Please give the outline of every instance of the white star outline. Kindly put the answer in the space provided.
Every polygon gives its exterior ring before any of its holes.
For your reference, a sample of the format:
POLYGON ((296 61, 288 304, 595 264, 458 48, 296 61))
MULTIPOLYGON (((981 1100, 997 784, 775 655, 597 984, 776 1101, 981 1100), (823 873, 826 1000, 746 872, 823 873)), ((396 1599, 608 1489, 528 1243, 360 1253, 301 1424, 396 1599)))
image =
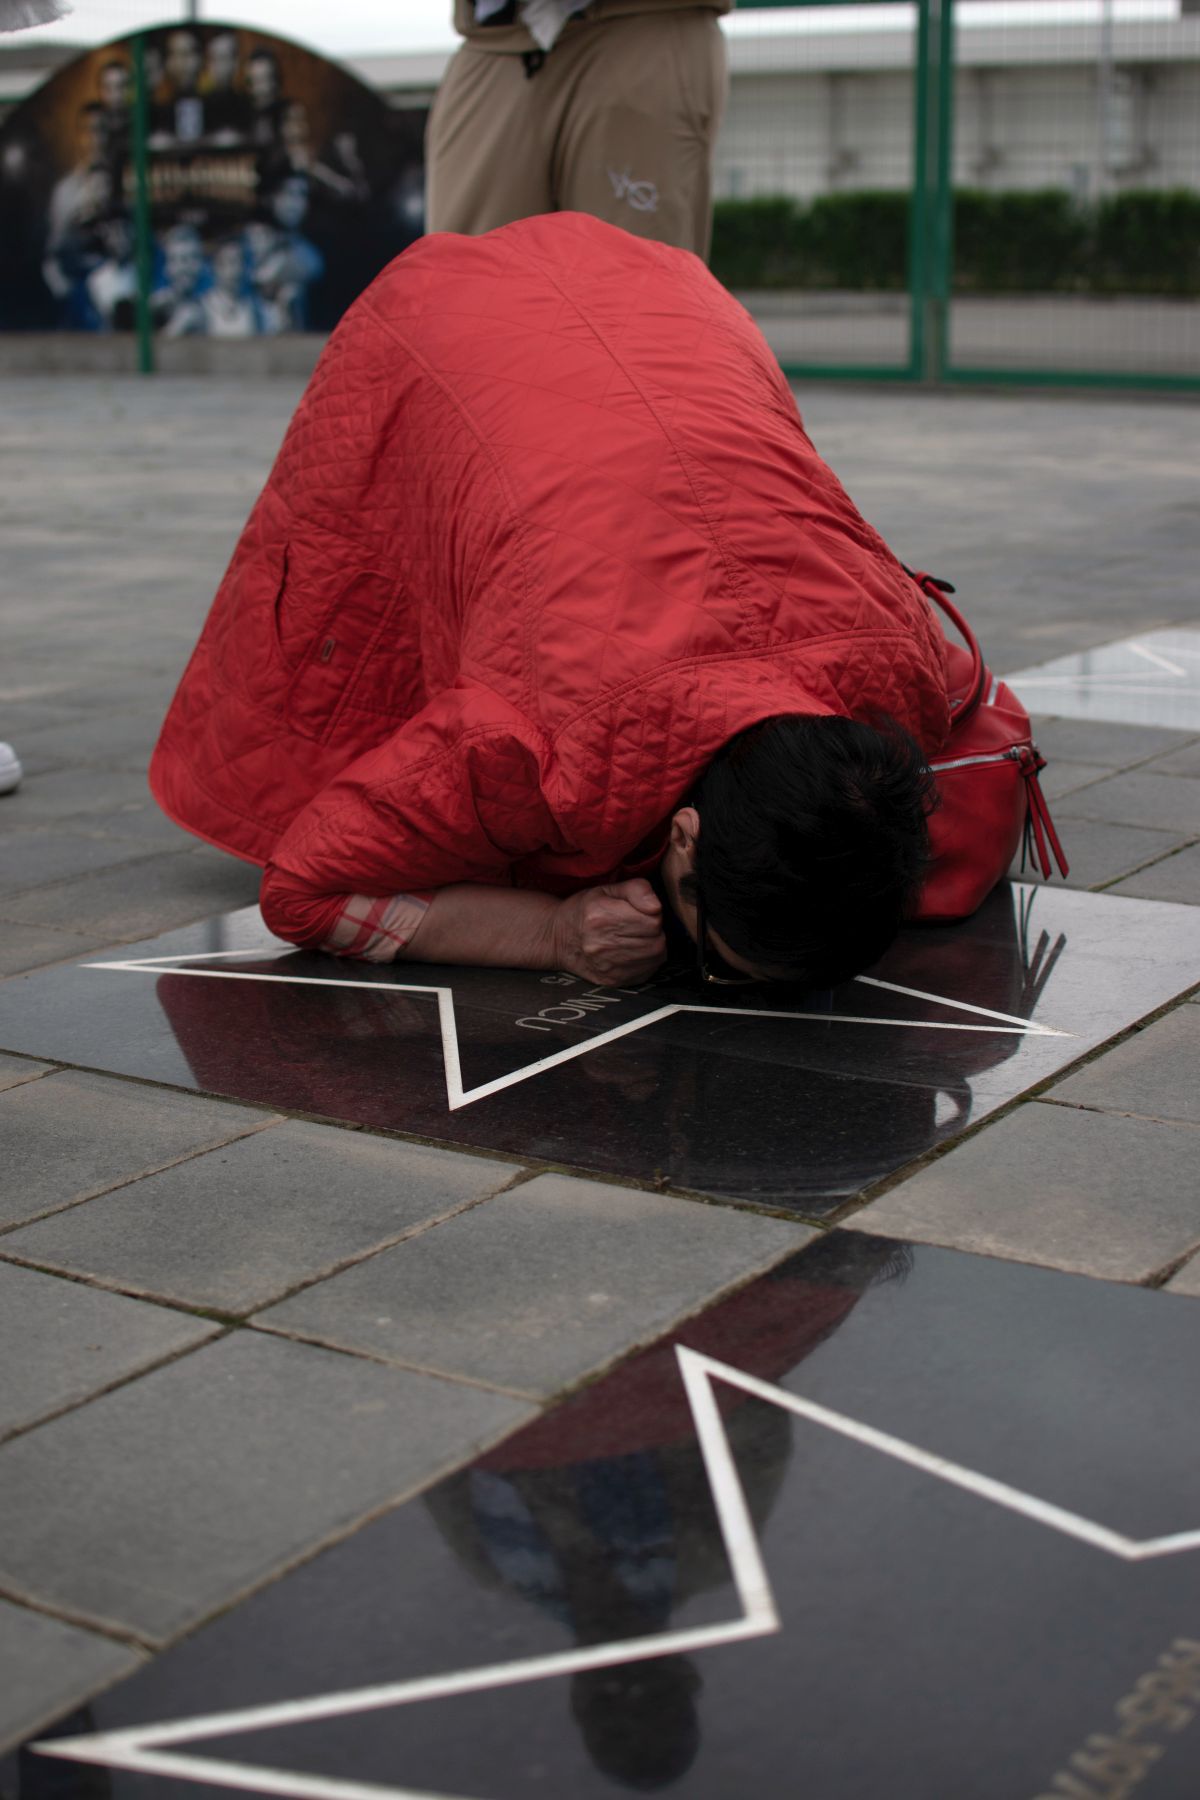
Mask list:
POLYGON ((406 993, 436 997, 443 1056, 448 1111, 454 1112, 681 1013, 769 1019, 811 1020, 817 1023, 1067 1038, 1075 1034, 1014 1015, 870 976, 859 975, 855 982, 984 1019, 991 1023, 865 1015, 672 1002, 471 1088, 464 1087, 453 990, 449 986, 278 974, 249 970, 197 968, 188 965, 195 962, 261 956, 270 951, 242 950, 193 952, 180 955, 83 963, 81 968, 147 974, 174 974, 204 978, 366 989, 376 993, 406 993))
POLYGON ((206 1739, 337 1718, 709 1648, 777 1633, 782 1624, 724 1424, 712 1389, 718 1380, 937 1479, 1101 1552, 1133 1564, 1200 1548, 1200 1529, 1138 1540, 676 1343, 676 1354, 740 1608, 740 1616, 725 1622, 594 1645, 528 1659, 84 1736, 34 1743, 34 1752, 62 1759, 299 1800, 469 1800, 463 1796, 327 1777, 182 1753, 171 1747, 206 1739))

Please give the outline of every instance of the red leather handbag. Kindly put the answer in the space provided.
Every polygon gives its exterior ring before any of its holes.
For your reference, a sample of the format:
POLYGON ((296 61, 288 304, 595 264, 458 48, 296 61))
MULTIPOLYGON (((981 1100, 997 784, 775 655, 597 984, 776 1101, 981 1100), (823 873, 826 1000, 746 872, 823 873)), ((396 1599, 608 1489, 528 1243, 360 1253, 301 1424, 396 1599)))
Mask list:
POLYGON ((1052 875, 1051 850, 1063 877, 1069 868, 1038 782, 1038 774, 1047 764, 1033 743, 1030 716, 1013 691, 986 668, 976 637, 957 607, 947 598, 955 589, 927 573, 908 571, 957 629, 967 646, 947 645, 952 722, 948 740, 931 763, 940 800, 929 821, 932 861, 913 918, 927 922, 960 920, 972 914, 1007 872, 1022 840, 1025 860, 1033 849, 1044 878, 1052 875))

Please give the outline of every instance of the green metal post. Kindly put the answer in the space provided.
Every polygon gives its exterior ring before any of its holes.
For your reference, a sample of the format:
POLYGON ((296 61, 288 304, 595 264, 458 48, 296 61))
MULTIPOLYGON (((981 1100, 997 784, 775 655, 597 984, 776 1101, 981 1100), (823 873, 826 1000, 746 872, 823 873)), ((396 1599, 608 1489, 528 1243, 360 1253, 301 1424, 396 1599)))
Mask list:
POLYGON ((930 307, 926 346, 928 379, 943 381, 950 356, 950 310, 953 281, 953 236, 954 212, 953 163, 954 125, 953 114, 955 53, 954 30, 954 0, 931 0, 937 87, 936 131, 930 148, 933 158, 933 187, 928 284, 930 307))
POLYGON ((938 383, 944 378, 948 354, 948 322, 952 275, 953 205, 952 159, 953 147, 953 0, 918 0, 914 112, 913 186, 909 241, 912 372, 917 379, 938 383))
POLYGON ((925 337, 929 198, 926 179, 929 103, 930 24, 929 13, 930 0, 918 0, 914 82, 914 107, 911 194, 908 231, 909 327, 909 372, 912 378, 921 379, 925 372, 925 337))
POLYGON ((152 374, 155 368, 150 297, 152 278, 152 241, 150 200, 148 174, 148 128, 149 98, 146 90, 144 38, 140 32, 133 40, 134 97, 131 144, 134 181, 134 236, 136 283, 135 314, 139 373, 152 374))

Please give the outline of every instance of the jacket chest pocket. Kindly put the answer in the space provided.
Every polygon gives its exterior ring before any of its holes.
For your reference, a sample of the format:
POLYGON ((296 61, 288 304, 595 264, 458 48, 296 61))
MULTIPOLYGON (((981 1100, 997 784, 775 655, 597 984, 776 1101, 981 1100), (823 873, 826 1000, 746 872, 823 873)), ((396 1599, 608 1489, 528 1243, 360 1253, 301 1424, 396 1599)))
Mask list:
POLYGON ((283 710, 293 731, 317 741, 324 741, 334 733, 339 715, 379 640, 385 636, 400 584, 393 577, 362 570, 340 580, 334 588, 324 582, 290 582, 286 568, 276 611, 276 632, 280 653, 292 672, 283 699, 283 710))

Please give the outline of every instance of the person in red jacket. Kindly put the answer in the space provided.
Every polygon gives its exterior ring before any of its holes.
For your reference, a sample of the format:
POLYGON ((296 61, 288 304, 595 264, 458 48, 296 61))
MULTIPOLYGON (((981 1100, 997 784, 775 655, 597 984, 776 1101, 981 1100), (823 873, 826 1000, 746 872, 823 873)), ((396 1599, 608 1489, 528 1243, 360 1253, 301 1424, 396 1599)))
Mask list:
POLYGON ((567 970, 595 982, 631 986, 662 965, 672 932, 690 939, 707 976, 835 982, 876 960, 895 934, 922 878, 930 788, 926 763, 948 733, 946 643, 921 590, 852 503, 805 433, 789 388, 752 319, 693 256, 576 213, 528 218, 477 238, 432 235, 398 257, 352 306, 325 350, 238 546, 164 725, 150 771, 159 804, 190 831, 265 868, 260 904, 268 926, 287 941, 344 955, 567 970))

